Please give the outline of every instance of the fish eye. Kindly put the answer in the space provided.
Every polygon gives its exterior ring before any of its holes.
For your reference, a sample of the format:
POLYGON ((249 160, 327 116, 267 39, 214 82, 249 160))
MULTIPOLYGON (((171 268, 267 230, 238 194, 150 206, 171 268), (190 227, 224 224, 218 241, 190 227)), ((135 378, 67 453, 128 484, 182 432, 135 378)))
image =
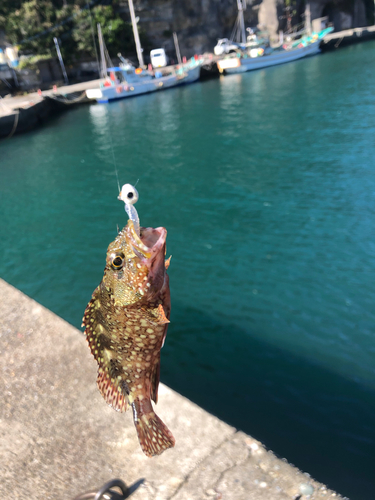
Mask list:
POLYGON ((122 268, 124 263, 124 256, 123 254, 119 254, 115 256, 114 256, 111 261, 111 266, 114 270, 118 270, 122 268))

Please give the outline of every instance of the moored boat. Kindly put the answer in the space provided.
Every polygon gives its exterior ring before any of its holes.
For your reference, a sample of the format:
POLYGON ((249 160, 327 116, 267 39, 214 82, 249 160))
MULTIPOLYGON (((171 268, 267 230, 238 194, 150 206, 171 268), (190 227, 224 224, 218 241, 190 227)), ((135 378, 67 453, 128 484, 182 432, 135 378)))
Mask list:
MULTIPOLYGON (((86 94, 89 99, 95 99, 100 103, 107 103, 110 101, 131 97, 194 82, 199 80, 202 60, 193 58, 188 62, 182 63, 178 48, 178 57, 180 64, 170 69, 168 73, 163 73, 158 70, 146 69, 143 59, 142 49, 140 42, 135 14, 132 0, 128 0, 139 65, 137 69, 127 60, 118 54, 122 62, 119 66, 113 66, 108 54, 102 34, 100 24, 98 24, 98 34, 101 58, 101 75, 103 79, 100 84, 100 88, 90 89, 86 90, 86 94), (110 67, 107 67, 108 60, 110 67)), ((177 43, 177 35, 174 33, 175 43, 177 43)))
POLYGON ((171 73, 164 76, 158 71, 153 72, 140 68, 136 68, 131 65, 114 67, 107 68, 108 75, 101 83, 99 88, 86 90, 86 94, 89 99, 96 99, 98 103, 105 103, 116 100, 139 95, 170 88, 189 83, 193 83, 199 79, 201 66, 200 61, 193 60, 188 63, 173 69, 171 73))
POLYGON ((220 72, 224 72, 229 74, 240 73, 263 68, 294 61, 305 57, 317 54, 321 51, 320 46, 322 39, 334 29, 332 28, 327 28, 319 33, 303 37, 289 45, 285 44, 281 47, 276 48, 265 51, 262 47, 256 48, 251 48, 250 50, 238 52, 218 61, 217 64, 220 72))

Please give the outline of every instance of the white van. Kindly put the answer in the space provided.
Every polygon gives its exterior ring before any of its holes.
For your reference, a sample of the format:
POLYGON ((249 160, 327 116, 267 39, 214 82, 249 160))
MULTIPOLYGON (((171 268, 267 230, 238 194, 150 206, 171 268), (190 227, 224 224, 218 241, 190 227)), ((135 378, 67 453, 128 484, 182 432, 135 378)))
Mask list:
POLYGON ((150 57, 153 68, 158 68, 167 66, 168 60, 167 62, 167 57, 164 49, 162 48, 158 48, 160 49, 155 49, 150 52, 150 57))

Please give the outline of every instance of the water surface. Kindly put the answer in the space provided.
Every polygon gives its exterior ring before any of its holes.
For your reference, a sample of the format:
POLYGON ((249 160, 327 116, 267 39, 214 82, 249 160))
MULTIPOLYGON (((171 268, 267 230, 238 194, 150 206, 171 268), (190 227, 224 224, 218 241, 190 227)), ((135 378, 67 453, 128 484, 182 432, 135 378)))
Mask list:
POLYGON ((172 298, 172 320, 162 358, 162 380, 211 412, 264 442, 268 447, 351 499, 371 499, 375 488, 375 374, 374 366, 375 166, 375 43, 371 42, 277 67, 228 77, 106 105, 86 105, 68 112, 36 131, 0 142, 1 276, 79 328, 85 306, 102 277, 106 248, 126 219, 122 204, 117 199, 116 163, 121 183, 137 183, 140 196, 137 208, 144 226, 165 226, 168 230, 168 252, 173 255, 170 271, 172 298))

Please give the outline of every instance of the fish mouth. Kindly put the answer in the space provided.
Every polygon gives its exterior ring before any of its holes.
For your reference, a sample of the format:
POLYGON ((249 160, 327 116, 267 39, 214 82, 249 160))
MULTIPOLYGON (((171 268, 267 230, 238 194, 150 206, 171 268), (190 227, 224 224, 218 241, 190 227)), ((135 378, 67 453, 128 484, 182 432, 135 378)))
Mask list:
POLYGON ((167 233, 166 229, 164 227, 152 228, 141 228, 139 237, 135 230, 133 221, 129 220, 128 223, 128 228, 130 235, 130 243, 135 253, 141 258, 154 260, 163 248, 165 245, 167 233))

